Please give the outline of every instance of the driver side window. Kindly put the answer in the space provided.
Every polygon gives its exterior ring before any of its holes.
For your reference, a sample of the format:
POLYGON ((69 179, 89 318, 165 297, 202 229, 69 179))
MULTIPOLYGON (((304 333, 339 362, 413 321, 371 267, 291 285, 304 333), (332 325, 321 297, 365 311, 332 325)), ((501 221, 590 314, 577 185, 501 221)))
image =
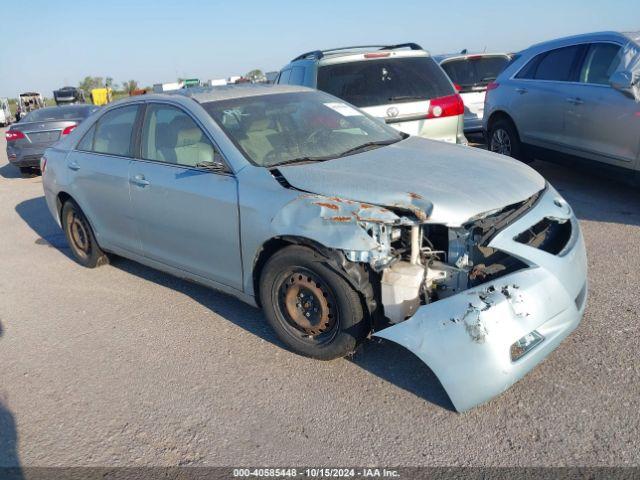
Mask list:
POLYGON ((200 127, 196 124, 192 118, 179 108, 168 105, 158 104, 150 104, 147 108, 142 132, 141 147, 141 155, 143 159, 151 160, 190 167, 203 167, 216 162, 224 163, 222 158, 200 127))

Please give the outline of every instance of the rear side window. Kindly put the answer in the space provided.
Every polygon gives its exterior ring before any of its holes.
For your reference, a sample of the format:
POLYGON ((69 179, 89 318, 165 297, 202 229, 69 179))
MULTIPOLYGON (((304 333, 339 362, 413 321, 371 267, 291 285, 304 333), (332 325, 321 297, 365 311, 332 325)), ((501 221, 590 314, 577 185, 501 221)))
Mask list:
POLYGON ((318 89, 325 91, 359 107, 364 107, 394 103, 424 100, 452 95, 456 93, 445 73, 431 57, 397 57, 321 66, 318 71, 318 89))
POLYGON ((131 150, 134 126, 138 110, 138 106, 127 106, 110 111, 100 118, 95 131, 92 151, 102 153, 120 156, 131 156, 131 150))
POLYGON ((574 68, 578 55, 581 51, 582 45, 573 46, 556 49, 540 54, 532 59, 521 71, 516 77, 528 79, 560 81, 570 81, 574 80, 573 75, 574 68))
POLYGON ((621 59, 621 46, 609 43, 596 43, 590 45, 586 54, 579 76, 579 81, 583 83, 600 84, 604 85, 608 84, 610 76, 615 70, 619 64, 621 59))
POLYGON ((288 84, 289 82, 289 78, 291 74, 291 69, 286 69, 288 70, 283 70, 280 74, 278 80, 278 84, 288 84))
POLYGON ((87 131, 81 140, 78 144, 76 148, 83 151, 93 151, 93 141, 95 133, 96 128, 94 124, 88 131, 87 131))
POLYGON ((478 56, 452 60, 442 63, 442 67, 454 83, 460 86, 463 91, 468 91, 475 87, 484 87, 490 82, 496 79, 509 62, 509 58, 500 56, 478 56))
POLYGON ((294 85, 301 85, 303 84, 304 74, 304 67, 303 67, 297 66, 299 67, 293 67, 289 78, 288 83, 294 85))

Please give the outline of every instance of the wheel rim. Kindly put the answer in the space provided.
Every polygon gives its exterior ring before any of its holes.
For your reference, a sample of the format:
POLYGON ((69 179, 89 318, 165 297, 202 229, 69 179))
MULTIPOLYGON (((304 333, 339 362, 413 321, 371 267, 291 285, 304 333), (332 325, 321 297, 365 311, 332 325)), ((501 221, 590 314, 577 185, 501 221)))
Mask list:
POLYGON ((337 305, 332 291, 320 277, 307 269, 297 268, 282 275, 277 290, 279 312, 285 321, 285 325, 292 334, 315 343, 326 341, 332 338, 338 324, 337 305))
POLYGON ((91 250, 91 240, 86 226, 76 211, 72 209, 67 214, 67 218, 66 220, 68 237, 71 241, 71 246, 75 254, 82 259, 88 258, 91 250))
POLYGON ((507 131, 501 128, 495 130, 492 136, 490 145, 491 151, 505 155, 510 156, 512 150, 510 137, 507 131))

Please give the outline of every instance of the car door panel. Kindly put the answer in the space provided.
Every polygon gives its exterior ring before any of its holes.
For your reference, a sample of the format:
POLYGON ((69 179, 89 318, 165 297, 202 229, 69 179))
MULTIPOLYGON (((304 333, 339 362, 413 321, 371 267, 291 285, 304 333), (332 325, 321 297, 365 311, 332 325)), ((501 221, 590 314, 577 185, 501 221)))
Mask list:
POLYGON ((133 211, 139 231, 144 255, 152 260, 242 291, 242 276, 236 179, 225 166, 225 162, 218 149, 190 114, 178 106, 160 102, 149 102, 146 108, 139 138, 138 158, 132 162, 129 175, 133 211), (213 172, 214 165, 219 169, 213 172))
POLYGON ((241 290, 242 286, 236 180, 233 176, 154 162, 136 160, 131 163, 130 175, 132 204, 137 225, 139 229, 145 256, 160 262, 241 290))
POLYGON ((116 108, 105 113, 80 141, 77 150, 71 151, 66 160, 66 164, 70 183, 72 189, 70 193, 79 205, 93 226, 96 237, 102 248, 108 249, 113 246, 136 253, 142 252, 137 230, 132 213, 130 199, 129 168, 133 134, 138 117, 139 105, 131 105, 126 107, 116 108))

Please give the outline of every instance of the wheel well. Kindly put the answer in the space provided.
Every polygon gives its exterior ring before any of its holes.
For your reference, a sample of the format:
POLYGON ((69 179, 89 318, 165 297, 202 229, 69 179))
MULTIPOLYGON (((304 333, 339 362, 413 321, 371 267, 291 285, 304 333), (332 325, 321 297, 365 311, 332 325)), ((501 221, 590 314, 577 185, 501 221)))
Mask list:
POLYGON ((58 193, 56 200, 56 206, 59 219, 61 219, 62 207, 67 200, 72 199, 72 197, 67 193, 63 191, 58 193))
POLYGON ((487 132, 490 131, 494 124, 499 120, 503 120, 503 119, 508 121, 513 125, 517 133, 517 128, 515 128, 515 124, 512 118, 506 113, 502 111, 495 111, 491 116, 487 124, 487 132))
POLYGON ((260 278, 264 267, 267 262, 274 254, 290 245, 305 245, 317 250, 319 245, 311 240, 301 237, 289 236, 273 237, 263 244, 255 259, 252 274, 253 286, 256 303, 260 306, 260 299, 259 288, 260 278))
POLYGON ((374 272, 362 265, 348 261, 342 252, 325 247, 317 242, 303 237, 289 236, 282 236, 273 238, 264 243, 255 260, 252 275, 254 294, 257 303, 260 308, 260 279, 263 269, 267 262, 274 254, 290 245, 304 245, 314 250, 327 259, 327 263, 335 272, 339 274, 349 282, 361 298, 363 305, 371 320, 377 318, 380 311, 380 306, 376 299, 375 291, 379 289, 379 279, 374 272))

